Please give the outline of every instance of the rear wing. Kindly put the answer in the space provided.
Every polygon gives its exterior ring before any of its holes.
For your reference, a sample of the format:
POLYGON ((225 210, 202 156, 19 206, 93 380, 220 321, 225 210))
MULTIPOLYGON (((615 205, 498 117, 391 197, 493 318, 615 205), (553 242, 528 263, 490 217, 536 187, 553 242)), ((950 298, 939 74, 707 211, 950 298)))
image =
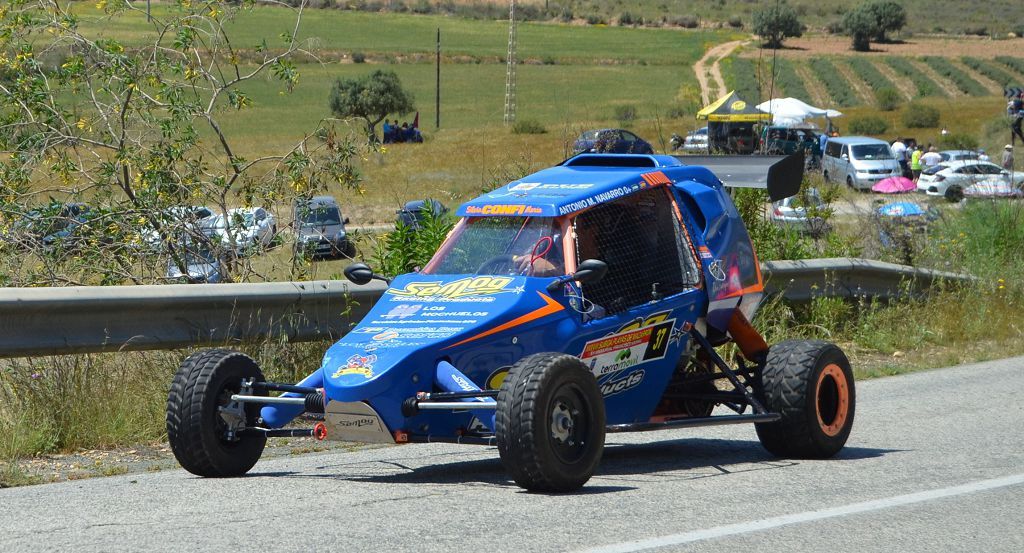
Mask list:
POLYGON ((683 165, 705 167, 714 173, 725 185, 730 187, 766 189, 772 202, 796 195, 799 192, 804 170, 804 155, 802 151, 788 156, 768 155, 725 155, 703 156, 681 155, 675 156, 683 165))

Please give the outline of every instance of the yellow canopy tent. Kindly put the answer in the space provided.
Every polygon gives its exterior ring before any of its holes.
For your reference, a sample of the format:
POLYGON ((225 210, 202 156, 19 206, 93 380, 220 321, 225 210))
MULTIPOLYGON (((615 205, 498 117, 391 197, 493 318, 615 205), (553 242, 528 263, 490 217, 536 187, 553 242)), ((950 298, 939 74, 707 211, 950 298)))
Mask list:
POLYGON ((754 106, 749 104, 738 96, 734 91, 729 91, 726 95, 699 111, 696 115, 697 120, 706 120, 710 122, 720 122, 731 123, 746 122, 750 123, 759 122, 770 122, 772 118, 771 114, 760 111, 754 106))

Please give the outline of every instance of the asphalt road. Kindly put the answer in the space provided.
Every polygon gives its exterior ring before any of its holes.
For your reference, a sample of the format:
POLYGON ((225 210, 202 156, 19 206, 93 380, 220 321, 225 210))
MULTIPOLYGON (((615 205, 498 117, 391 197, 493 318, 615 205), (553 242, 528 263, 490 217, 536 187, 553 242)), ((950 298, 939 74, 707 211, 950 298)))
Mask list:
POLYGON ((760 446, 750 425, 611 436, 601 468, 580 494, 555 496, 524 493, 505 478, 495 449, 476 446, 417 445, 279 458, 259 463, 247 478, 205 481, 178 470, 0 490, 0 551, 353 551, 636 551, 653 549, 691 551, 1021 551, 1024 545, 1024 409, 1019 397, 1024 387, 1024 357, 862 382, 858 387, 858 409, 851 441, 835 460, 794 461, 771 458, 760 446))

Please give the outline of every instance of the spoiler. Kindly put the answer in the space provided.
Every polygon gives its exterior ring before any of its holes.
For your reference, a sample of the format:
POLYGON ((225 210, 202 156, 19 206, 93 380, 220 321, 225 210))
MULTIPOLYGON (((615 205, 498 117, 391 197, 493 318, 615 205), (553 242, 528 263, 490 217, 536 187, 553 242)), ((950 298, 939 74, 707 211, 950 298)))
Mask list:
POLYGON ((712 171, 726 186, 734 187, 767 189, 769 197, 773 202, 795 195, 799 192, 804 170, 804 155, 802 151, 788 156, 768 155, 727 155, 705 156, 679 155, 675 157, 687 166, 703 166, 712 171))

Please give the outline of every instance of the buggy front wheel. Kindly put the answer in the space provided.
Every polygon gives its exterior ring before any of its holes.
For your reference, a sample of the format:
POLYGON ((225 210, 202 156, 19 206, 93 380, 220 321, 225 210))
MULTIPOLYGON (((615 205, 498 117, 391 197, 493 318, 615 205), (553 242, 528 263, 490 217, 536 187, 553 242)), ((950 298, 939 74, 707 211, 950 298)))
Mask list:
POLYGON ((774 422, 756 424, 757 434, 763 446, 770 452, 781 457, 804 458, 827 458, 836 454, 845 444, 851 431, 855 409, 855 389, 852 371, 846 355, 836 345, 823 341, 790 340, 771 346, 761 377, 765 407, 772 412, 779 413, 782 418, 774 422))
POLYGON ((594 376, 577 357, 557 353, 540 353, 523 358, 512 367, 502 384, 497 398, 496 429, 497 444, 502 463, 518 485, 531 491, 566 492, 578 489, 588 481, 598 466, 603 450, 605 431, 605 417, 604 400, 594 376))
MULTIPOLYGON (((183 361, 172 382, 167 405, 167 426, 168 438, 173 454, 184 469, 199 476, 210 477, 229 477, 243 475, 253 467, 262 455, 267 439, 262 435, 237 435, 242 428, 255 426, 259 415, 259 406, 253 403, 239 404, 231 400, 231 395, 240 393, 243 380, 264 381, 263 374, 255 362, 242 353, 225 349, 210 349, 194 353, 183 361)), ((256 391, 255 395, 264 395, 265 391, 256 391)))

